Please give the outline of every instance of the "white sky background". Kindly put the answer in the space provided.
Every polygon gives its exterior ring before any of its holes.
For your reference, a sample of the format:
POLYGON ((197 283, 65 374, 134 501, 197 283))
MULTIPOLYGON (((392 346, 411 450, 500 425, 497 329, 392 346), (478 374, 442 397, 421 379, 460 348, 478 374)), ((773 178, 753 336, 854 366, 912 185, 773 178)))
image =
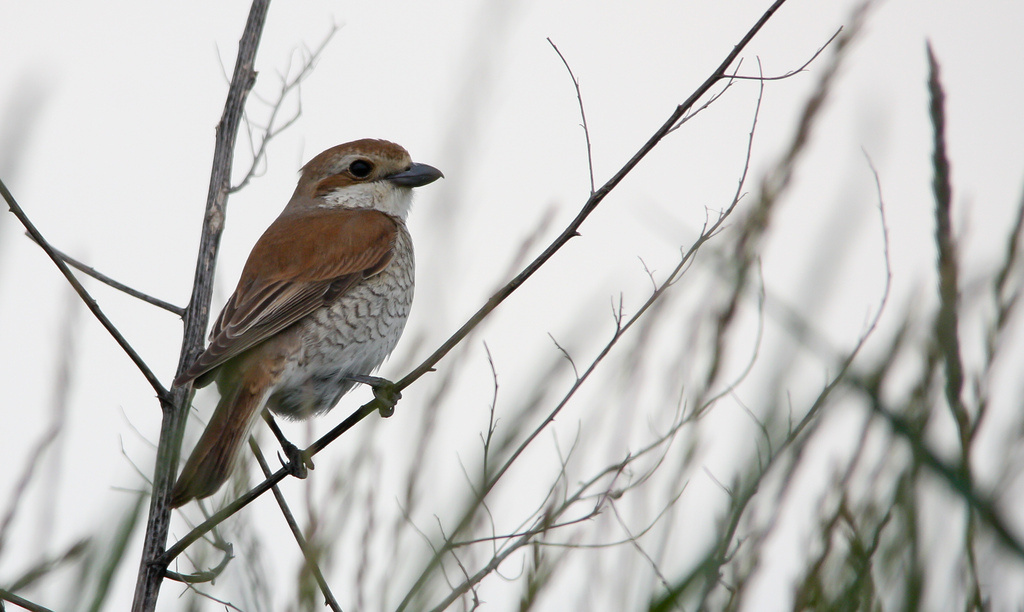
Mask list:
MULTIPOLYGON (((598 185, 624 163, 727 53, 770 3, 766 0, 614 3, 562 2, 452 2, 275 2, 258 53, 259 80, 247 108, 258 123, 280 85, 279 74, 301 62, 300 48, 316 48, 334 22, 341 27, 302 90, 302 116, 271 145, 265 173, 229 202, 214 309, 220 309, 252 244, 288 200, 300 165, 326 147, 361 137, 389 138, 446 173, 445 181, 420 190, 410 221, 417 248, 417 301, 406 337, 422 337, 422 343, 403 343, 381 373, 398 377, 462 323, 502 281, 519 245, 552 206, 555 214, 544 243, 573 217, 588 195, 586 154, 573 85, 546 37, 564 52, 583 88, 598 185)), ((185 306, 192 280, 215 132, 248 7, 247 2, 4 3, 0 23, 0 176, 51 244, 142 291, 185 306)), ((930 135, 927 117, 925 38, 932 40, 945 81, 957 229, 969 266, 965 283, 986 273, 999 255, 1024 181, 1024 3, 1006 0, 979 3, 891 0, 876 7, 844 68, 823 122, 764 259, 764 274, 775 294, 796 299, 814 289, 816 267, 834 253, 844 272, 820 304, 822 327, 839 347, 857 337, 881 295, 882 265, 874 188, 861 148, 878 167, 887 207, 896 288, 892 324, 912 296, 932 301, 932 219, 929 176, 930 135)), ((9 495, 29 452, 49 423, 58 355, 70 349, 74 363, 67 423, 59 441, 59 483, 55 500, 30 488, 24 514, 52 512, 52 528, 24 516, 12 545, 27 551, 57 551, 105 521, 141 483, 120 448, 148 474, 160 419, 151 388, 91 315, 79 306, 71 347, 61 346, 61 322, 70 299, 67 284, 11 215, 0 218, 0 386, 6 393, 0 408, 0 501, 9 495)), ((479 377, 462 385, 465 430, 447 429, 455 453, 474 448, 490 398, 490 378, 480 341, 487 341, 508 394, 531 381, 533 355, 553 351, 548 331, 561 340, 583 321, 601 335, 610 329, 609 298, 623 293, 627 309, 642 303, 650 284, 642 264, 664 275, 704 222, 706 210, 727 206, 741 166, 757 90, 753 82, 738 84, 710 109, 668 138, 593 215, 577 238, 476 336, 466 366, 479 377)), ((853 2, 790 0, 744 53, 743 73, 755 74, 759 56, 768 76, 797 68, 848 19, 853 2)), ((162 380, 169 383, 177 362, 181 325, 174 317, 87 279, 85 285, 162 380)), ((827 59, 823 56, 807 73, 767 85, 754 153, 753 178, 775 161, 827 59)), ((387 443, 408 404, 403 401, 392 421, 372 428, 381 448, 399 454, 409 445, 387 443)), ((130 600, 136 569, 132 564, 117 578, 117 610, 130 600)), ((708 463, 734 450, 728 434, 711 432, 708 463)), ((989 435, 1021 424, 1016 411, 995 412, 989 435)), ((0 562, 0 584, 26 567, 10 550, 0 562)), ((364 392, 345 399, 320 427, 334 423, 357 406, 364 392)), ((429 381, 408 388, 406 398, 428 395, 429 381)), ((235 158, 238 169, 248 165, 244 135, 235 158)), ((175 586, 167 584, 163 609, 173 609, 175 586)), ((978 457, 981 471, 998 469, 989 457, 978 457)), ((441 461, 458 471, 455 456, 441 461)), ((429 485, 420 504, 431 504, 429 485)))

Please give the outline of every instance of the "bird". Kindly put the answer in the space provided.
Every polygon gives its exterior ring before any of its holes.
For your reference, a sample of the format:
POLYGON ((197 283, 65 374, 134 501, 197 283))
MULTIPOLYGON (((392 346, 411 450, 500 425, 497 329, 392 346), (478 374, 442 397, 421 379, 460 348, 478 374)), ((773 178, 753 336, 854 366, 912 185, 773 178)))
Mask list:
POLYGON ((412 241, 406 225, 414 190, 444 177, 441 171, 427 164, 413 163, 406 149, 386 140, 362 139, 328 148, 304 165, 296 188, 285 208, 254 245, 236 286, 211 329, 208 347, 173 380, 174 387, 192 384, 197 389, 215 382, 220 398, 210 420, 176 480, 169 499, 173 508, 214 494, 229 477, 260 412, 265 408, 288 419, 304 419, 330 410, 358 382, 378 385, 385 380, 369 376, 395 348, 409 315, 414 289, 414 261, 412 241))

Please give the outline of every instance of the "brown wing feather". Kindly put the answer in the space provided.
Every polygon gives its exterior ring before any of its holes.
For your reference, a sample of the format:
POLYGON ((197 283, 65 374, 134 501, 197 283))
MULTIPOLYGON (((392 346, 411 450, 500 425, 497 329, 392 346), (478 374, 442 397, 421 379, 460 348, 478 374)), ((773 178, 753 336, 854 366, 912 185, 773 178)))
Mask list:
POLYGON ((345 292, 355 283, 382 270, 391 259, 397 227, 395 221, 384 213, 371 210, 341 210, 320 209, 297 215, 279 217, 261 237, 251 252, 236 289, 228 301, 212 329, 210 344, 194 363, 173 382, 180 386, 213 369, 292 324, 345 292))

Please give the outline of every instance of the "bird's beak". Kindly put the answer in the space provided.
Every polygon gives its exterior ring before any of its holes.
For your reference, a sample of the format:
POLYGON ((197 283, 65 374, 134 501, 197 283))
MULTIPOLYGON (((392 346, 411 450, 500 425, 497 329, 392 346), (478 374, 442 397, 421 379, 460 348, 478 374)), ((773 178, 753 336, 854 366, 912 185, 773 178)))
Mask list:
POLYGON ((408 169, 402 172, 388 176, 384 179, 396 185, 407 187, 417 187, 429 184, 444 176, 441 171, 429 165, 420 163, 413 163, 408 169))

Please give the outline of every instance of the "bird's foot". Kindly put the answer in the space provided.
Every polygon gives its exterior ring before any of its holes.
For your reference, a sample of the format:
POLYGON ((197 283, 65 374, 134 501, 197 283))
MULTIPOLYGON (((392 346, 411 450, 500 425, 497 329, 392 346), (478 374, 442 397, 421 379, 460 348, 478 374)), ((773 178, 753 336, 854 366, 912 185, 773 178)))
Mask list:
POLYGON ((381 404, 379 411, 380 415, 384 418, 388 418, 394 414, 394 408, 398 401, 402 397, 401 392, 396 389, 395 383, 380 377, 365 375, 351 375, 346 377, 352 381, 368 385, 372 388, 374 396, 381 404))
POLYGON ((290 475, 300 479, 305 479, 308 475, 308 471, 315 468, 311 457, 306 456, 303 451, 293 444, 286 440, 281 440, 283 456, 279 452, 279 459, 290 475))
POLYGON ((278 454, 279 459, 290 475, 300 479, 306 479, 309 470, 313 470, 315 467, 311 458, 287 439, 268 409, 264 409, 261 414, 281 446, 284 457, 278 454))

